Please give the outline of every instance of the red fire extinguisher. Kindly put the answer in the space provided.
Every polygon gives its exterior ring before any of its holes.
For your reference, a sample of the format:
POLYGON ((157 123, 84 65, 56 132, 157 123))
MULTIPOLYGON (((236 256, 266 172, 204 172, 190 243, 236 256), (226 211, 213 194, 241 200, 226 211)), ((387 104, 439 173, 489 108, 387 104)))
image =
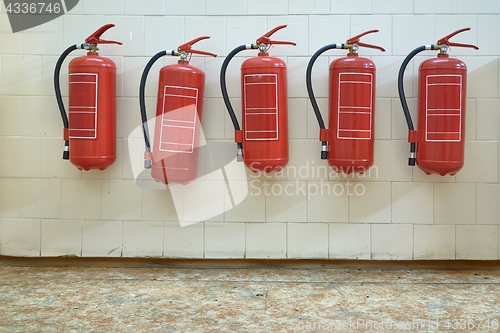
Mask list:
POLYGON ((321 48, 312 56, 306 71, 306 84, 311 103, 320 127, 320 140, 322 144, 321 159, 327 159, 330 166, 337 172, 343 172, 347 174, 354 172, 362 173, 372 166, 374 159, 374 126, 375 104, 375 81, 376 69, 373 61, 358 56, 357 50, 361 47, 375 48, 384 52, 385 48, 360 42, 359 39, 366 34, 378 32, 378 30, 371 30, 350 38, 345 44, 330 44, 321 48), (345 49, 349 50, 347 57, 343 57, 332 62, 329 68, 329 129, 326 129, 313 92, 311 78, 312 68, 317 58, 323 53, 331 49, 345 49))
POLYGON ((207 36, 202 36, 181 45, 175 50, 163 50, 152 57, 144 69, 141 80, 139 94, 140 106, 146 150, 145 157, 145 168, 151 168, 152 179, 165 184, 172 183, 180 183, 185 184, 197 178, 198 152, 200 137, 205 77, 205 73, 201 70, 188 64, 192 54, 198 54, 216 57, 218 55, 212 53, 191 49, 192 45, 201 40, 211 38, 207 36), (153 153, 151 150, 151 145, 147 122, 147 117, 145 103, 145 86, 148 74, 154 63, 160 58, 167 55, 180 56, 178 63, 166 66, 160 70, 159 79, 153 153))
POLYGON ((465 47, 479 49, 474 45, 449 42, 449 39, 459 33, 470 30, 470 28, 462 28, 438 40, 437 44, 425 45, 416 48, 406 57, 401 66, 398 77, 398 85, 399 95, 409 130, 408 138, 410 145, 410 152, 409 165, 414 167, 415 163, 427 174, 454 175, 464 166, 466 89, 466 77, 467 69, 465 63, 455 58, 450 58, 447 52, 450 46, 465 47), (421 63, 419 70, 418 108, 418 129, 415 130, 405 97, 403 82, 404 72, 408 64, 414 56, 425 50, 439 50, 438 58, 429 59, 421 63))
POLYGON ((297 45, 292 42, 271 40, 270 36, 277 31, 286 27, 286 25, 280 25, 257 39, 255 44, 248 44, 239 46, 229 53, 223 63, 220 75, 220 81, 223 99, 227 108, 235 129, 235 141, 237 145, 237 161, 244 161, 245 165, 254 171, 261 170, 267 172, 280 169, 288 163, 288 126, 286 65, 283 60, 269 56, 268 51, 272 45, 278 44, 297 45), (235 55, 246 49, 259 49, 258 57, 254 57, 246 60, 241 67, 242 113, 242 126, 241 130, 229 99, 226 86, 226 72, 228 64, 235 55))
POLYGON ((63 154, 63 159, 69 159, 71 163, 81 170, 99 169, 104 170, 116 160, 116 66, 113 61, 98 54, 98 44, 122 44, 121 42, 104 40, 100 39, 101 35, 109 29, 116 25, 108 24, 100 28, 88 37, 83 44, 72 45, 63 52, 57 61, 54 73, 54 85, 55 93, 64 126, 64 132, 65 148, 63 154), (69 65, 69 119, 65 110, 60 90, 59 76, 62 63, 69 54, 78 49, 83 49, 88 51, 87 55, 73 59, 69 65))

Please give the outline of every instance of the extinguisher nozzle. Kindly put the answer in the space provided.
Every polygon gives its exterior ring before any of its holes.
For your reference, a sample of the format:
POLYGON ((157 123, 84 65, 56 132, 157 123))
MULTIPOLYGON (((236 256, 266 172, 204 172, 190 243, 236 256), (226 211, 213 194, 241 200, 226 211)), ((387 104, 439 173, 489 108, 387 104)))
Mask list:
POLYGON ((416 154, 414 149, 413 146, 410 152, 410 155, 408 163, 409 166, 415 166, 416 164, 416 154))
POLYGON ((152 161, 150 160, 146 160, 145 159, 144 164, 145 169, 151 169, 152 165, 152 161))
POLYGON ((243 154, 243 146, 241 142, 237 142, 237 162, 242 162, 244 161, 243 154))
POLYGON ((325 141, 322 142, 321 159, 324 160, 328 159, 328 151, 327 142, 325 141))
POLYGON ((65 140, 65 144, 63 154, 63 158, 64 160, 68 160, 69 158, 69 140, 65 140))

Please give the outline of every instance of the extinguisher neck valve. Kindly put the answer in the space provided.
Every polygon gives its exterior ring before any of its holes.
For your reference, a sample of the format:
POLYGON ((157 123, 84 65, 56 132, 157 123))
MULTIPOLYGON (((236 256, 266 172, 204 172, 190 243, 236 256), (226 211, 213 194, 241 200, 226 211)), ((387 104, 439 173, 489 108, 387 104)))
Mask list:
POLYGON ((356 54, 359 49, 359 45, 357 44, 346 44, 346 46, 350 54, 356 54))
POLYGON ((449 48, 448 45, 444 44, 438 44, 438 46, 440 54, 447 54, 449 48))
POLYGON ((89 44, 89 46, 87 50, 91 53, 98 53, 99 49, 97 44, 89 44))
POLYGON ((184 62, 188 62, 189 61, 188 58, 188 54, 185 52, 180 52, 179 57, 180 57, 180 61, 184 62))

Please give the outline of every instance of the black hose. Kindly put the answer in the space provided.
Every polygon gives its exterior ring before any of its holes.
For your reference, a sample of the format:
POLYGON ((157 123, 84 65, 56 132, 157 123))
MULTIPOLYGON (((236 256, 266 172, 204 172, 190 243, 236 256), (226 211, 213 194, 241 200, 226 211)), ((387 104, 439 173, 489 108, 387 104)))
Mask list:
MULTIPOLYGON (((325 52, 332 49, 337 49, 337 44, 330 44, 321 48, 313 55, 308 64, 306 72, 306 85, 311 104, 314 112, 316 116, 320 129, 325 129, 325 125, 317 103, 314 94, 312 86, 312 69, 315 62, 320 55, 325 52)), ((323 148, 321 154, 321 159, 328 159, 328 152, 326 151, 327 143, 326 141, 322 141, 323 148)), ((345 47, 341 43, 341 48, 345 47)))
MULTIPOLYGON (((68 55, 79 48, 77 45, 72 45, 65 50, 60 56, 56 64, 54 71, 54 87, 56 99, 59 109, 65 130, 69 128, 69 123, 67 114, 64 105, 61 93, 60 86, 60 72, 62 64, 68 55)), ((65 139, 65 149, 63 153, 63 159, 69 159, 69 141, 65 139)))
POLYGON ((147 152, 150 152, 150 147, 149 132, 147 122, 148 121, 147 117, 145 101, 145 87, 148 74, 154 63, 160 58, 168 54, 165 49, 164 51, 159 52, 150 59, 145 68, 142 74, 139 90, 139 98, 140 108, 142 123, 144 137, 146 149, 147 152))
POLYGON ((312 86, 312 69, 315 62, 320 55, 325 52, 331 49, 336 49, 338 45, 334 44, 330 44, 321 48, 313 55, 308 64, 306 72, 306 85, 309 97, 318 122, 321 129, 325 129, 324 122, 317 103, 315 97, 312 86))
MULTIPOLYGON (((238 53, 247 49, 247 45, 240 45, 230 52, 226 57, 222 65, 220 75, 220 83, 222 95, 225 104, 234 127, 235 131, 241 130, 232 106, 227 92, 226 79, 226 75, 227 67, 232 58, 238 53)), ((237 143, 237 147, 240 152, 242 148, 242 143, 237 143)))
POLYGON ((227 67, 229 63, 235 55, 242 51, 247 49, 247 45, 240 45, 229 53, 226 57, 222 65, 220 75, 220 83, 222 95, 225 104, 229 114, 235 130, 240 130, 240 127, 232 106, 227 92, 226 79, 226 75, 227 67))
MULTIPOLYGON (((414 126, 404 92, 404 87, 403 83, 404 73, 407 66, 414 56, 423 51, 427 50, 427 46, 422 45, 411 52, 407 55, 402 64, 399 71, 398 78, 398 91, 401 103, 406 120, 409 130, 412 131, 414 130, 414 126)), ((412 142, 410 144, 410 151, 409 166, 415 166, 416 160, 415 154, 416 150, 416 143, 412 142)), ((432 44, 431 49, 435 48, 432 44)))

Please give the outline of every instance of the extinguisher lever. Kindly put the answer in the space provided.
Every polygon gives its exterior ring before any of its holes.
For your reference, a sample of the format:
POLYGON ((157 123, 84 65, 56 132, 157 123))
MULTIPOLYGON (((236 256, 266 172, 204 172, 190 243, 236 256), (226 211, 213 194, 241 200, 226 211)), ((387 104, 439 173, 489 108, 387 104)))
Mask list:
POLYGON ((467 44, 450 42, 449 39, 454 36, 462 32, 467 31, 471 29, 470 27, 466 27, 468 28, 463 28, 453 32, 446 36, 438 40, 437 44, 440 45, 445 45, 449 47, 452 46, 463 47, 472 48, 476 50, 480 49, 476 46, 471 44, 467 44))
POLYGON ((100 38, 104 32, 105 32, 116 25, 113 24, 106 24, 97 30, 92 34, 88 37, 86 38, 85 42, 89 44, 115 44, 122 45, 122 42, 106 40, 103 40, 100 38))
POLYGON ((278 45, 278 44, 285 45, 291 45, 295 46, 297 44, 296 43, 288 41, 275 41, 270 39, 271 35, 272 35, 279 30, 280 30, 287 27, 287 25, 280 25, 267 32, 267 33, 263 35, 256 40, 256 44, 258 45, 263 44, 269 45, 273 44, 278 45))
POLYGON ((380 31, 378 29, 374 29, 362 33, 350 38, 350 39, 347 40, 347 44, 359 44, 359 42, 360 38, 366 35, 372 33, 376 33, 380 31))
POLYGON ((181 52, 190 52, 192 45, 202 40, 211 38, 209 37, 211 36, 200 36, 183 44, 178 47, 178 51, 181 52))
POLYGON ((257 44, 266 43, 267 40, 269 40, 271 35, 272 35, 279 30, 280 30, 287 27, 287 26, 285 23, 284 25, 280 25, 272 29, 257 39, 257 44))
POLYGON ((441 44, 448 44, 449 39, 454 36, 465 31, 469 31, 471 29, 470 27, 466 27, 455 31, 451 33, 440 39, 439 39, 438 43, 441 44))
POLYGON ((209 37, 211 36, 200 36, 179 46, 177 49, 178 52, 182 52, 194 54, 198 54, 211 56, 215 57, 217 56, 216 54, 204 51, 196 50, 191 49, 192 45, 202 40, 211 38, 209 37))
MULTIPOLYGON (((361 47, 365 47, 370 48, 377 49, 385 53, 385 49, 383 47, 375 45, 362 42, 360 42, 360 38, 368 34, 373 33, 379 32, 379 30, 378 29, 374 29, 362 33, 348 39, 346 42, 347 45, 352 47, 353 45, 357 45, 361 47)), ((358 51, 355 48, 354 51, 358 51)), ((352 49, 348 47, 350 50, 352 49)))

